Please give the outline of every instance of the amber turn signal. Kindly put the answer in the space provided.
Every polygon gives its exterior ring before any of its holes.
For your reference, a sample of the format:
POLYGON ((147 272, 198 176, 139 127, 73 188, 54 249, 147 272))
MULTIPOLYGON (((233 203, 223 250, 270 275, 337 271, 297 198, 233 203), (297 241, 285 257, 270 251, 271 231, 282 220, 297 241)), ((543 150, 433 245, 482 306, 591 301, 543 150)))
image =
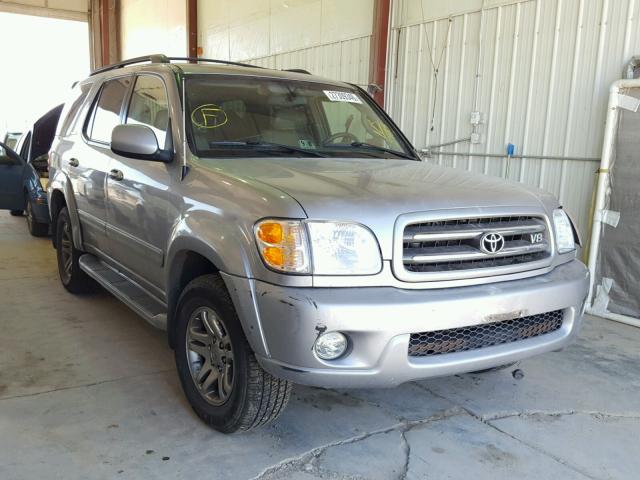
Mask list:
POLYGON ((296 219, 266 219, 257 223, 254 230, 260 255, 268 267, 277 271, 289 273, 309 273, 310 266, 305 229, 301 221, 296 219))
POLYGON ((260 224, 257 230, 258 238, 266 243, 273 244, 278 244, 282 242, 283 238, 283 229, 281 223, 269 222, 265 222, 260 224))
POLYGON ((263 249, 263 256, 268 264, 274 267, 282 267, 284 264, 284 253, 282 248, 276 247, 267 247, 263 249))

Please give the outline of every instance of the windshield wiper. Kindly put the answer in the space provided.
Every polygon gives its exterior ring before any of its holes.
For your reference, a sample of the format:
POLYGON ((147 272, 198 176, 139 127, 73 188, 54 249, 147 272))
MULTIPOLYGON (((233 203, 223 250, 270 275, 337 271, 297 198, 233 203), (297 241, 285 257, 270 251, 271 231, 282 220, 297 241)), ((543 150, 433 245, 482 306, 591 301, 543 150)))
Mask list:
POLYGON ((413 160, 417 159, 413 156, 403 152, 383 147, 368 143, 362 142, 352 142, 350 145, 351 147, 358 148, 374 150, 391 154, 395 155, 399 157, 413 160))
POLYGON ((267 151, 271 152, 278 151, 283 151, 299 153, 315 157, 325 157, 327 156, 319 152, 289 145, 262 141, 219 141, 215 142, 209 142, 209 148, 222 147, 232 147, 249 148, 262 151, 267 151))

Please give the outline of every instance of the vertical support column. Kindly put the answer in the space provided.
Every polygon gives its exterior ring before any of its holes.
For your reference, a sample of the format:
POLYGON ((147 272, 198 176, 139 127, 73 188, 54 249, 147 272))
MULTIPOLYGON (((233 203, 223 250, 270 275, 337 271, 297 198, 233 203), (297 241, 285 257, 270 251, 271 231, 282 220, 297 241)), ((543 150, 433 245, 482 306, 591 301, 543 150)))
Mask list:
POLYGON ((389 27, 390 5, 391 0, 374 0, 373 32, 372 33, 371 50, 370 73, 369 78, 370 88, 373 88, 373 97, 380 106, 384 107, 384 93, 387 62, 387 54, 389 27))
POLYGON ((99 4, 99 0, 89 0, 89 31, 90 53, 90 64, 91 70, 94 70, 102 65, 101 45, 100 34, 100 25, 99 4))
POLYGON ((101 55, 101 65, 107 65, 110 63, 110 21, 109 8, 110 0, 101 0, 99 7, 100 29, 101 55))
POLYGON ((120 44, 118 36, 119 32, 118 0, 90 0, 90 29, 91 61, 93 69, 106 65, 117 62, 120 56, 119 45, 120 44))
POLYGON ((186 0, 187 4, 187 56, 194 58, 198 56, 198 43, 197 20, 197 0, 186 0))

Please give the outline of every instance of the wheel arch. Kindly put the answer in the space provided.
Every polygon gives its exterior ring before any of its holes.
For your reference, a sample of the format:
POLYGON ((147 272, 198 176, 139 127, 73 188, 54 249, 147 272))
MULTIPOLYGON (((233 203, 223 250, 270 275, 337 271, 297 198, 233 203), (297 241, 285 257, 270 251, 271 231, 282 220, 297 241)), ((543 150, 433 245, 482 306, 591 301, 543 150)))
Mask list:
POLYGON ((70 182, 66 181, 66 176, 61 180, 58 175, 51 183, 49 196, 48 200, 51 223, 51 230, 53 246, 56 247, 55 242, 57 226, 57 222, 58 214, 62 209, 67 206, 73 229, 73 236, 74 246, 79 249, 82 249, 82 232, 78 212, 70 182))
POLYGON ((238 286, 236 280, 240 278, 226 273, 222 259, 214 249, 200 240, 192 237, 188 237, 176 243, 181 244, 180 248, 173 248, 167 264, 166 298, 167 302, 167 332, 169 345, 174 348, 175 344, 178 302, 184 288, 194 279, 207 274, 215 274, 220 275, 229 293, 242 329, 249 344, 254 352, 263 356, 268 355, 268 350, 264 341, 259 316, 253 301, 253 294, 238 286), (242 296, 238 291, 242 289, 242 296))
POLYGON ((175 342, 176 311, 180 295, 186 286, 194 279, 207 274, 219 274, 222 264, 218 255, 211 247, 195 239, 178 238, 174 240, 167 260, 166 277, 167 323, 167 331, 169 344, 173 349, 175 342))

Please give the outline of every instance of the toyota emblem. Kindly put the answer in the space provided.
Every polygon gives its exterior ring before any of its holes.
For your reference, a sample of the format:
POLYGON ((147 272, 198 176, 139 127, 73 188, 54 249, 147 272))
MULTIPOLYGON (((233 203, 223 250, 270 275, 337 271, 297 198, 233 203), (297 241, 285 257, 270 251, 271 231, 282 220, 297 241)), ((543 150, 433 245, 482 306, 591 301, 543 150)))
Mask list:
POLYGON ((495 233, 487 233, 481 238, 480 245, 483 252, 490 254, 495 254, 499 252, 504 248, 505 242, 504 238, 501 234, 495 233))

